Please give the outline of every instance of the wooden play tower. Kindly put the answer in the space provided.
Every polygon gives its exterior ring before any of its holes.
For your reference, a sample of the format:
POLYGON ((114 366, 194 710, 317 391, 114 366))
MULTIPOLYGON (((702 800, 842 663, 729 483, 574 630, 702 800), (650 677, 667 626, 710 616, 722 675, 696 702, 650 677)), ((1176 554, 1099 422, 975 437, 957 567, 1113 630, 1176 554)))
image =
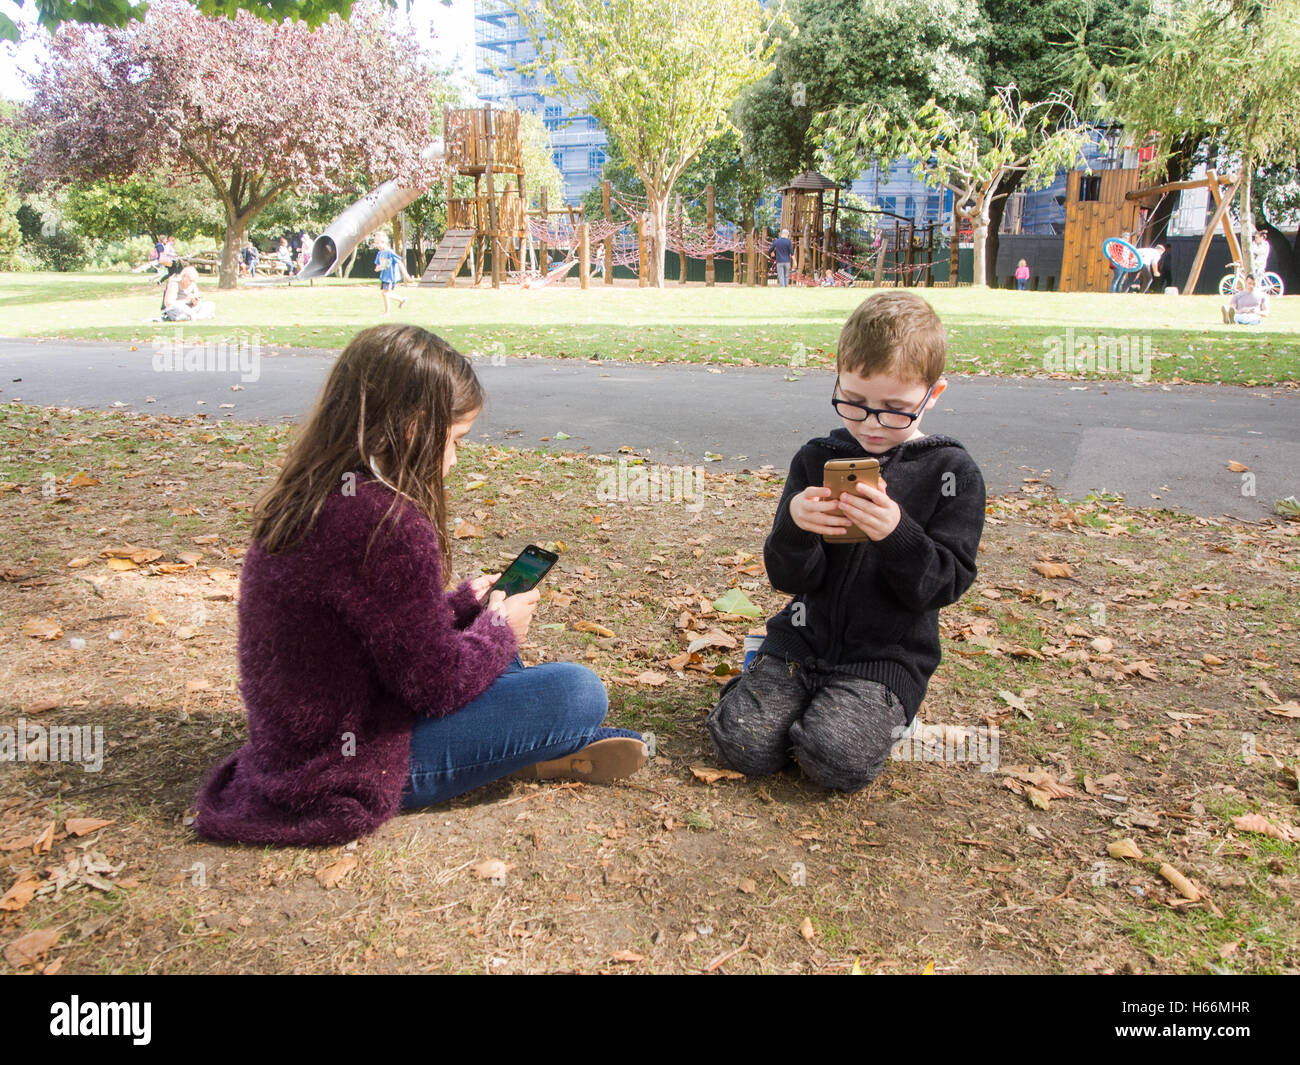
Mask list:
POLYGON ((446 169, 447 228, 422 277, 420 284, 450 286, 469 257, 475 285, 482 279, 486 262, 493 287, 501 285, 508 269, 522 270, 528 238, 527 194, 521 144, 520 113, 489 107, 462 109, 444 108, 443 121, 446 169), (474 195, 458 197, 454 193, 454 178, 459 175, 474 178, 474 195))
POLYGON ((839 206, 839 186, 829 178, 815 171, 807 171, 791 180, 789 184, 779 190, 782 198, 780 229, 789 231, 794 250, 792 278, 818 278, 824 271, 836 269, 835 248, 839 206), (827 191, 834 192, 830 204, 825 201, 827 191))

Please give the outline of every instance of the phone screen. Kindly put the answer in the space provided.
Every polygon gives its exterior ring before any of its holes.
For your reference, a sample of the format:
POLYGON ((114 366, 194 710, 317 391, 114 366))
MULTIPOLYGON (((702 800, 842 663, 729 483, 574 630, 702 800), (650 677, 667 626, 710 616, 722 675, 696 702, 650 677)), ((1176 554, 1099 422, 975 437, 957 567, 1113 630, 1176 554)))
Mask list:
POLYGON ((527 591, 536 586, 557 560, 557 556, 534 546, 530 545, 514 560, 491 589, 491 591, 503 591, 507 597, 527 591))

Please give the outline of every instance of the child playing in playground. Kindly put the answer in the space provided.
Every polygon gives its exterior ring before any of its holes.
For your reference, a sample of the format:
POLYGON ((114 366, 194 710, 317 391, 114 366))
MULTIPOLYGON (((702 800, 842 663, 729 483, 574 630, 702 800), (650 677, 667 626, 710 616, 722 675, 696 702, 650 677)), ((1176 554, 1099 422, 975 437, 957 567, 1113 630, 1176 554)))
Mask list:
POLYGON ((1017 290, 1022 291, 1027 291, 1030 274, 1030 270, 1026 260, 1022 258, 1019 262, 1014 276, 1017 283, 1017 290))
POLYGON ((399 308, 403 307, 408 297, 397 295, 394 289, 400 279, 409 284, 413 282, 401 257, 390 246, 388 235, 382 231, 375 234, 376 255, 375 268, 379 274, 385 317, 390 313, 390 297, 397 300, 399 308))
POLYGON ((795 455, 764 551, 766 569, 773 586, 795 597, 768 623, 766 637, 750 668, 728 683, 706 721, 715 752, 721 763, 749 775, 773 774, 790 764, 792 754, 807 776, 822 786, 847 792, 861 790, 880 773, 892 747, 914 720, 940 656, 938 609, 956 602, 973 583, 985 509, 985 486, 978 466, 956 439, 920 432, 921 418, 944 391, 945 331, 929 304, 915 294, 899 291, 876 294, 857 307, 840 334, 832 405, 844 424, 828 435, 811 440, 795 455), (856 496, 844 492, 837 501, 822 484, 826 460, 878 458, 879 485, 858 482, 856 496), (854 543, 834 542, 854 525, 869 539, 854 543))
POLYGON ((540 597, 537 589, 508 596, 492 588, 500 573, 453 584, 445 483, 486 396, 468 360, 438 337, 414 325, 384 324, 361 332, 343 350, 275 482, 255 505, 253 531, 240 578, 238 656, 250 740, 211 771, 198 794, 195 830, 202 838, 262 845, 313 845, 346 843, 372 831, 401 810, 436 804, 513 773, 531 780, 566 777, 599 784, 629 775, 644 764, 649 753, 639 732, 602 727, 608 696, 597 674, 575 662, 550 662, 525 668, 518 654, 540 597))

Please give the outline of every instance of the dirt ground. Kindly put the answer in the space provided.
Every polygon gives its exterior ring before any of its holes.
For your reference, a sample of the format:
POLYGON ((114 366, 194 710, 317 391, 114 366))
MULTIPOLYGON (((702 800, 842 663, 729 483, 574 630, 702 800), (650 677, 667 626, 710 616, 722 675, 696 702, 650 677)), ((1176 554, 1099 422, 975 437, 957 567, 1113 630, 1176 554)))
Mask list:
POLYGON ((702 496, 652 501, 605 498, 621 463, 634 487, 640 459, 477 447, 465 448, 453 482, 456 561, 461 577, 496 568, 532 539, 560 552, 524 658, 583 660, 607 682, 612 722, 653 732, 657 757, 631 781, 611 787, 500 782, 445 805, 400 816, 346 848, 275 850, 201 843, 186 824, 202 775, 244 738, 236 655, 235 601, 251 503, 274 475, 288 429, 8 406, 0 408, 0 529, 0 894, 2 971, 99 973, 226 972, 1293 972, 1300 968, 1299 646, 1300 522, 1241 525, 1129 508, 1117 500, 1058 503, 1048 471, 1026 470, 1023 492, 990 502, 977 584, 943 615, 944 657, 921 713, 926 729, 868 790, 851 797, 823 792, 793 772, 753 781, 718 775, 701 722, 758 621, 713 607, 718 596, 737 588, 766 616, 785 601, 765 581, 761 555, 783 471, 703 472, 702 496), (51 726, 85 726, 81 754, 58 761, 51 726))

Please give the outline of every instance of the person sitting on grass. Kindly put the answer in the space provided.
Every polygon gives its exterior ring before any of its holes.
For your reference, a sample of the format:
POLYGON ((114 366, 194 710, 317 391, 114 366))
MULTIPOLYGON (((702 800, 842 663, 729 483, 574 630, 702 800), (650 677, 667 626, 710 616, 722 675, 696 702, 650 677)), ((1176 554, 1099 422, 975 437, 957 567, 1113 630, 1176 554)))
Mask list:
POLYGON ((608 695, 597 674, 577 663, 556 661, 525 668, 519 655, 540 597, 536 589, 511 596, 491 589, 499 574, 482 575, 453 586, 445 486, 461 444, 484 405, 485 394, 468 359, 438 337, 415 325, 385 324, 358 333, 341 354, 275 482, 254 507, 252 536, 240 577, 238 655, 249 740, 212 770, 197 796, 195 830, 201 838, 264 845, 338 845, 371 832, 402 810, 433 805, 513 773, 527 779, 568 778, 604 784, 643 767, 649 753, 639 732, 603 727, 608 695))
POLYGON ((772 586, 795 597, 767 625, 767 635, 749 669, 727 684, 705 722, 720 763, 750 776, 773 774, 796 760, 806 776, 823 787, 855 793, 881 773, 891 749, 914 719, 940 658, 938 610, 957 601, 973 583, 985 511, 985 487, 978 465, 954 438, 920 432, 921 418, 944 391, 945 332, 929 303, 913 293, 891 292, 874 295, 860 305, 841 330, 832 403, 844 426, 805 444, 794 458, 763 555, 772 586), (878 459, 879 484, 858 481, 856 496, 845 492, 836 500, 822 482, 828 459, 878 459), (867 539, 836 543, 851 526, 867 539))
POLYGON ((215 313, 215 305, 212 301, 202 299, 198 287, 198 272, 193 266, 186 266, 170 279, 164 289, 162 301, 162 318, 166 321, 195 321, 213 317, 215 313))
POLYGON ((383 314, 387 316, 390 312, 390 297, 397 300, 400 309, 409 297, 397 295, 394 290, 400 279, 409 284, 414 283, 400 255, 391 248, 387 233, 381 231, 375 234, 376 255, 375 268, 379 275, 384 308, 383 314))
POLYGON ((1254 274, 1248 274, 1244 280, 1244 288, 1233 295, 1220 309, 1224 324, 1257 325, 1271 312, 1267 294, 1257 291, 1257 283, 1254 274))

